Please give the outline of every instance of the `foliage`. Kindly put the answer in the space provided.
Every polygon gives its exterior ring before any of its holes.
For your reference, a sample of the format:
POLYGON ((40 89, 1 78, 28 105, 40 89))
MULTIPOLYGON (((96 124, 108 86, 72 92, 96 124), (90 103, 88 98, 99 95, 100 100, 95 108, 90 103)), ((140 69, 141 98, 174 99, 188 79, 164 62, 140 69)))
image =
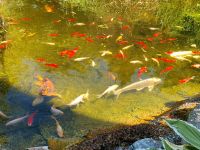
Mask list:
POLYGON ((167 150, 179 150, 196 149, 200 149, 200 130, 195 127, 192 125, 184 121, 180 120, 172 119, 168 119, 170 120, 166 120, 166 121, 170 128, 172 128, 176 133, 177 134, 185 141, 190 144, 190 146, 184 145, 178 146, 166 140, 162 140, 164 148, 167 150))

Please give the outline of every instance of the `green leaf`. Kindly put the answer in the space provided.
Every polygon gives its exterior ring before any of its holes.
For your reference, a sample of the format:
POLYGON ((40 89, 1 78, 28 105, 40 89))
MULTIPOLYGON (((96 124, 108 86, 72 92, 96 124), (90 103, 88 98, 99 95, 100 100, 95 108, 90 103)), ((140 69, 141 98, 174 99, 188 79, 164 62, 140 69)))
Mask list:
POLYGON ((181 120, 172 119, 168 119, 167 121, 166 119, 167 124, 183 139, 188 143, 190 144, 198 149, 200 149, 200 130, 199 130, 195 127, 193 125, 181 120))

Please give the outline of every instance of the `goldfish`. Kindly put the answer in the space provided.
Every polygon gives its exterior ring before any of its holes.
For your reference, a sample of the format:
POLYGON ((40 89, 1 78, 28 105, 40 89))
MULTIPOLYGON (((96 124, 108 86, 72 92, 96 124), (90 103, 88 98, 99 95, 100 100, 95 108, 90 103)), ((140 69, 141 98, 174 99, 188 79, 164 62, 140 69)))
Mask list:
POLYGON ((36 112, 34 112, 28 117, 27 121, 27 125, 30 126, 32 126, 34 119, 34 118, 36 114, 36 112))
POLYGON ((6 115, 6 114, 1 111, 0 112, 0 116, 7 119, 10 118, 10 117, 6 115))
POLYGON ((127 56, 123 53, 124 52, 120 50, 120 52, 113 57, 120 59, 125 59, 126 57, 127 56))
POLYGON ((33 20, 31 18, 25 17, 20 19, 23 21, 28 21, 33 20))
POLYGON ((6 123, 6 126, 14 125, 20 122, 21 122, 29 116, 30 115, 25 115, 25 116, 17 118, 6 123))
POLYGON ((78 61, 77 62, 89 59, 91 57, 80 57, 82 58, 78 58, 74 59, 74 61, 78 61))
POLYGON ((112 52, 110 51, 100 51, 102 57, 103 56, 108 55, 112 55, 112 52))
POLYGON ((33 106, 35 106, 42 103, 44 101, 44 97, 40 95, 38 96, 33 100, 32 105, 33 106))
POLYGON ((56 37, 60 35, 56 33, 50 33, 52 34, 48 34, 48 36, 52 37, 56 37))
POLYGON ((160 72, 160 74, 164 74, 163 73, 171 71, 174 67, 173 66, 169 66, 167 67, 160 72))
POLYGON ((155 34, 154 32, 153 37, 157 37, 162 33, 158 32, 156 33, 155 34))
POLYGON ((76 32, 75 32, 70 35, 73 37, 85 37, 86 35, 87 34, 76 32))
POLYGON ((116 84, 115 85, 109 86, 103 93, 98 95, 97 98, 100 98, 107 94, 109 94, 115 90, 120 86, 116 84))
POLYGON ((159 61, 162 61, 168 63, 175 63, 177 61, 175 60, 164 58, 155 58, 159 61))
POLYGON ((139 68, 139 69, 137 73, 137 77, 140 78, 141 78, 141 77, 143 73, 147 72, 147 67, 146 66, 139 68))
POLYGON ((54 6, 46 4, 45 6, 44 4, 44 8, 46 12, 50 13, 54 11, 54 6))
POLYGON ((143 64, 143 62, 139 60, 133 60, 129 62, 132 64, 143 64))
POLYGON ((65 137, 64 136, 64 132, 61 126, 57 120, 54 116, 50 116, 53 118, 51 119, 54 119, 56 123, 56 127, 57 135, 61 138, 65 137))
POLYGON ((95 41, 91 38, 89 37, 87 37, 86 40, 87 41, 92 43, 93 42, 95 41))
POLYGON ((144 43, 146 42, 140 41, 136 42, 134 42, 142 48, 145 49, 147 48, 147 45, 144 43))
POLYGON ((74 57, 76 53, 79 49, 79 47, 75 47, 74 49, 70 50, 65 50, 60 52, 60 56, 64 56, 67 55, 69 59, 70 58, 74 57))
POLYGON ((88 91, 84 94, 82 94, 76 98, 66 106, 70 106, 70 107, 79 105, 82 101, 83 103, 85 99, 88 99, 89 95, 89 91, 87 90, 88 91))
POLYGON ((68 18, 67 21, 70 22, 76 22, 76 18, 68 18))
POLYGON ((135 82, 120 89, 114 91, 114 95, 118 96, 116 97, 118 98, 121 93, 126 92, 131 90, 135 90, 134 89, 138 91, 139 91, 147 87, 149 90, 150 91, 152 91, 154 87, 155 86, 161 83, 163 81, 159 78, 155 77, 151 78, 150 78, 136 82, 135 82))
POLYGON ((200 64, 195 64, 191 65, 191 67, 195 68, 200 69, 200 64))
POLYGON ((150 37, 148 38, 147 39, 147 40, 152 42, 154 39, 155 38, 150 37))
POLYGON ((53 63, 49 64, 51 63, 46 63, 45 65, 52 68, 58 68, 58 65, 53 63))
POLYGON ((85 26, 87 24, 83 23, 75 23, 74 26, 85 26))
POLYGON ((179 80, 179 83, 186 83, 195 78, 195 76, 193 76, 191 77, 179 80))
POLYGON ((61 111, 62 110, 56 109, 53 105, 50 110, 50 111, 54 116, 63 115, 65 113, 61 111))

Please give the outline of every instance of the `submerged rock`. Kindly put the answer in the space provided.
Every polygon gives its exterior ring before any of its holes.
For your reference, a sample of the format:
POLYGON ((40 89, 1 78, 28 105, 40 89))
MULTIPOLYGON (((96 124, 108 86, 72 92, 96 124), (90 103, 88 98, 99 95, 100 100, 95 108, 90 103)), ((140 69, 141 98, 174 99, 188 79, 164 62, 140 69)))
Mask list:
POLYGON ((162 143, 159 141, 155 140, 151 138, 144 138, 146 139, 142 139, 135 142, 130 146, 129 146, 128 150, 140 150, 153 149, 162 150, 162 143))
POLYGON ((194 111, 191 111, 188 118, 188 122, 192 124, 199 129, 200 129, 200 105, 198 105, 192 110, 194 111))

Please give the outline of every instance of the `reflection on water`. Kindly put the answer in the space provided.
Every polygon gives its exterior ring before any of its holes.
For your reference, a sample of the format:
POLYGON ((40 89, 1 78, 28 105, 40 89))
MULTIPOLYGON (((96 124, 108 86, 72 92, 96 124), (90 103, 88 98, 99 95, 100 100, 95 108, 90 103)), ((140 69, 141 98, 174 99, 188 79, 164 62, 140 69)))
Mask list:
POLYGON ((177 60, 164 52, 171 51, 198 51, 179 39, 174 37, 170 37, 159 29, 149 30, 150 26, 145 25, 141 26, 135 25, 121 18, 100 18, 93 13, 88 11, 82 11, 80 7, 67 8, 67 14, 63 13, 62 9, 54 3, 48 4, 36 1, 29 0, 25 0, 21 3, 14 2, 6 6, 10 11, 8 15, 10 24, 8 29, 7 38, 13 40, 4 53, 5 71, 12 86, 7 93, 7 101, 10 106, 10 112, 13 118, 37 112, 34 118, 32 127, 27 127, 27 119, 12 127, 6 127, 1 124, 1 132, 7 135, 10 148, 16 147, 21 148, 47 144, 46 143, 49 137, 56 137, 56 127, 55 122, 51 117, 50 109, 53 104, 64 112, 64 116, 58 116, 57 118, 64 131, 65 138, 81 138, 89 131, 93 129, 113 127, 117 125, 130 125, 140 123, 146 118, 150 118, 161 113, 166 110, 165 103, 183 99, 178 93, 182 92, 186 95, 193 95, 199 91, 198 85, 199 81, 199 70, 190 66, 199 63, 199 54, 193 54, 197 57, 188 58, 193 62, 177 60), (121 88, 132 83, 152 77, 157 77, 162 79, 162 84, 157 85, 151 92, 146 89, 139 91, 133 91, 121 94, 117 101, 114 95, 97 99, 97 95, 101 93, 109 86, 116 84, 121 88), (62 99, 45 96, 44 102, 36 106, 32 106, 32 102, 38 95, 38 88, 35 83, 35 73, 54 82, 57 93, 61 95, 62 99), (85 91, 89 90, 89 99, 74 108, 66 107, 70 102, 80 95, 87 92, 85 91), (179 80, 187 79, 195 75, 195 78, 186 83, 179 84, 179 80), (90 58, 80 61, 74 61, 74 58, 87 57, 90 58), (106 51, 105 56, 101 56, 103 51, 106 51))

